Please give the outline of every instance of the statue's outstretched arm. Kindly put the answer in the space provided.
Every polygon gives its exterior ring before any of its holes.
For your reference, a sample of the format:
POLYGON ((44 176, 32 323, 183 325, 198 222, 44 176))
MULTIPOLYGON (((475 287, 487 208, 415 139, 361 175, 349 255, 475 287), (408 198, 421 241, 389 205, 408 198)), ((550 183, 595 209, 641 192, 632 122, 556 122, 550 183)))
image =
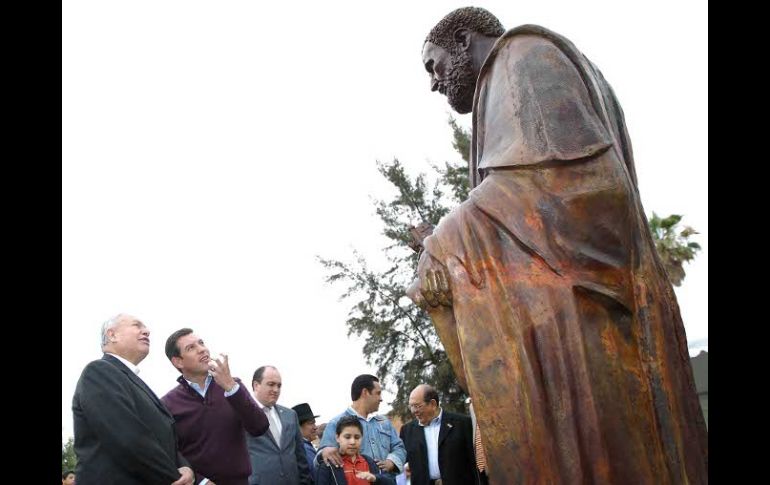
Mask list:
POLYGON ((447 354, 459 384, 464 391, 468 392, 461 350, 457 333, 457 327, 452 306, 451 289, 447 275, 447 268, 424 251, 420 258, 417 271, 418 276, 407 290, 407 295, 419 306, 428 312, 433 322, 434 326, 447 354))

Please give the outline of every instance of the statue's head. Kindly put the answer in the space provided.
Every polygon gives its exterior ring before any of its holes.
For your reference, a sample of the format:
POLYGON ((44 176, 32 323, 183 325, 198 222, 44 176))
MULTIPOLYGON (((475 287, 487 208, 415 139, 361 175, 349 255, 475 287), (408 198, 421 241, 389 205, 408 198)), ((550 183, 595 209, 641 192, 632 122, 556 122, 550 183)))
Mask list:
POLYGON ((459 113, 464 114, 472 110, 473 97, 480 68, 494 41, 506 31, 498 19, 484 8, 464 7, 453 11, 447 15, 430 31, 424 43, 422 54, 424 65, 430 76, 431 90, 446 95, 450 106, 459 113))

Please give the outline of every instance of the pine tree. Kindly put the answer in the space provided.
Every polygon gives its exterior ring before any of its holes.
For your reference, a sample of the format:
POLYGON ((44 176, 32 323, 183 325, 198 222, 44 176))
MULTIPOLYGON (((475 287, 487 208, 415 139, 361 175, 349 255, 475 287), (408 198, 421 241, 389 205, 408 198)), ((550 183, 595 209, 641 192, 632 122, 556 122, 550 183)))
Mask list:
POLYGON ((62 444, 62 473, 68 470, 75 470, 77 462, 77 458, 74 451, 74 442, 73 438, 69 438, 67 442, 62 444))

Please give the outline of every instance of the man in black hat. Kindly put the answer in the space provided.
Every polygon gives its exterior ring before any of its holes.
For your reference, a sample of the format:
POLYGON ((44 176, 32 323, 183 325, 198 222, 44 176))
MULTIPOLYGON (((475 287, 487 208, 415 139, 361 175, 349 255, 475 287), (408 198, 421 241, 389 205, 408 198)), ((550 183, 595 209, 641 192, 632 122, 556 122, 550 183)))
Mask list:
POLYGON ((316 482, 316 470, 313 464, 314 458, 316 454, 316 450, 311 442, 317 438, 317 428, 315 419, 321 415, 314 415, 308 403, 301 403, 291 408, 297 413, 301 433, 303 437, 303 443, 305 452, 307 459, 311 477, 314 483, 316 482))

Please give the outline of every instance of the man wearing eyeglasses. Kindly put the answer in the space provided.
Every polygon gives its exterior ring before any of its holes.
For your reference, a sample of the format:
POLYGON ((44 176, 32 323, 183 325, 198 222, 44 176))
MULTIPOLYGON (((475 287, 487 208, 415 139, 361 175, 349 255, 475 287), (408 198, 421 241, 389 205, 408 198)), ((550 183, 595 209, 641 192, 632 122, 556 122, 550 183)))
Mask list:
POLYGON ((401 429, 400 435, 406 447, 412 485, 457 485, 478 484, 478 478, 475 467, 472 420, 469 416, 444 411, 440 406, 438 392, 429 384, 421 384, 412 391, 409 398, 409 407, 415 419, 404 425, 401 429))

